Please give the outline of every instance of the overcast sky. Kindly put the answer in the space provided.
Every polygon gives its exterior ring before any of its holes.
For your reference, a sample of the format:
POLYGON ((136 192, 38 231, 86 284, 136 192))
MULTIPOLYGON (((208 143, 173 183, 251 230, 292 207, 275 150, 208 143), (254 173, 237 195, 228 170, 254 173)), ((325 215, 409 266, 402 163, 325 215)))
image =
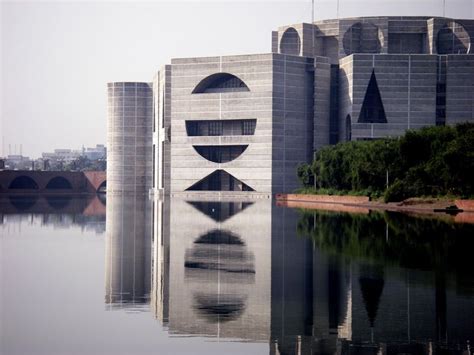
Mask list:
MULTIPOLYGON (((185 57, 269 52, 271 48, 271 31, 282 25, 311 21, 311 0, 286 2, 264 1, 220 1, 219 2, 181 1, 164 2, 152 1, 140 3, 132 2, 31 2, 17 1, 1 3, 1 53, 0 155, 8 154, 10 144, 12 153, 20 151, 20 143, 24 155, 38 157, 43 152, 59 148, 79 149, 83 145, 87 147, 106 142, 106 83, 110 81, 151 81, 155 71, 174 57, 185 57)), ((339 0, 339 17, 371 15, 443 15, 443 0, 339 0)), ((474 18, 474 0, 446 0, 446 17, 474 18)), ((337 16, 337 0, 316 0, 316 19, 333 18, 337 16)))

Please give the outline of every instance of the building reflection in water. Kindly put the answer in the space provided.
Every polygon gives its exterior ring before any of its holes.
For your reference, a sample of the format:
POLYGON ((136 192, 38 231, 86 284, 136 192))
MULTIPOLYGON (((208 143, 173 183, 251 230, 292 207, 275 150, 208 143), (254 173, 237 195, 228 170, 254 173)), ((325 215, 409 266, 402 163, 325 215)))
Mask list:
POLYGON ((474 243, 472 226, 382 214, 354 215, 324 212, 303 212, 277 207, 268 199, 245 201, 195 201, 176 198, 155 201, 148 210, 146 201, 135 199, 111 199, 107 200, 107 252, 106 303, 119 306, 145 304, 149 301, 154 315, 173 336, 200 336, 237 341, 268 342, 270 354, 401 353, 433 353, 437 349, 457 347, 465 350, 474 328, 473 276, 469 268, 469 255, 474 243))
POLYGON ((248 202, 185 201, 174 197, 170 202, 169 229, 169 260, 169 310, 167 326, 171 334, 182 335, 195 335, 224 338, 240 339, 250 341, 267 341, 270 336, 271 241, 271 202, 267 200, 258 203, 248 202))
POLYGON ((147 195, 109 194, 107 198, 106 241, 106 249, 105 302, 111 308, 126 308, 130 310, 139 310, 148 308, 151 284, 151 263, 152 237, 150 204, 147 195))

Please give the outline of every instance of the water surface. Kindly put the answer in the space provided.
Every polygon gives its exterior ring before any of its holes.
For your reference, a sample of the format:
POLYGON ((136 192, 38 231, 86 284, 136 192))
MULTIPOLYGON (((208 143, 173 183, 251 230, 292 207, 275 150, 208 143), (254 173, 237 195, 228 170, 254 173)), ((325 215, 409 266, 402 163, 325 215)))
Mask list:
POLYGON ((450 217, 439 219, 417 218, 395 213, 374 212, 354 214, 324 211, 305 211, 278 207, 269 199, 233 201, 202 201, 175 197, 164 201, 150 201, 147 197, 111 195, 106 198, 0 197, 1 273, 0 354, 303 354, 450 353, 467 353, 474 338, 474 276, 471 257, 474 244, 474 226, 469 224, 455 224, 450 217))

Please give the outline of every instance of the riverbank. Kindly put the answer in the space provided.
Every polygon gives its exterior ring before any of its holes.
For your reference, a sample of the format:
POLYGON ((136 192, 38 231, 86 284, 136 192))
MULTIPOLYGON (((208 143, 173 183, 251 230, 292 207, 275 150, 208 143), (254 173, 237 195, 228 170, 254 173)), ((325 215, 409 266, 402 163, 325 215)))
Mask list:
POLYGON ((464 223, 474 223, 474 200, 436 199, 438 198, 412 198, 399 202, 370 201, 368 197, 364 196, 345 196, 323 195, 295 194, 276 194, 277 205, 290 208, 319 209, 344 212, 357 213, 369 213, 370 210, 379 210, 399 212, 414 214, 425 214, 437 216, 441 216, 452 215, 443 211, 455 205, 461 212, 452 214, 454 221, 464 223))

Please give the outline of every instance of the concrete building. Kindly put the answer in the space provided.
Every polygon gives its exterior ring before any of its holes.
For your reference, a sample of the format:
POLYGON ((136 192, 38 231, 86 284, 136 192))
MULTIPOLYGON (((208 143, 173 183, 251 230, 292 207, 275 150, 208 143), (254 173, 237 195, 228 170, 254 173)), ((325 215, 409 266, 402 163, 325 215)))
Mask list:
POLYGON ((296 168, 298 164, 309 161, 317 150, 326 145, 349 140, 363 140, 400 136, 408 129, 474 121, 474 21, 435 17, 366 17, 329 20, 285 26, 272 32, 271 53, 265 54, 175 59, 156 73, 152 84, 130 83, 109 84, 109 138, 117 134, 117 126, 126 127, 126 139, 108 140, 108 148, 116 154, 109 166, 113 178, 116 161, 126 161, 124 150, 137 138, 144 144, 132 153, 134 158, 153 168, 145 171, 144 179, 157 194, 195 194, 200 191, 231 191, 237 194, 242 191, 268 195, 277 192, 287 192, 297 188, 296 168), (139 112, 133 108, 139 102, 133 99, 119 111, 112 87, 126 87, 149 85, 147 110, 139 112), (137 117, 141 117, 147 125, 137 126, 137 117), (135 133, 134 126, 143 128, 135 133))

